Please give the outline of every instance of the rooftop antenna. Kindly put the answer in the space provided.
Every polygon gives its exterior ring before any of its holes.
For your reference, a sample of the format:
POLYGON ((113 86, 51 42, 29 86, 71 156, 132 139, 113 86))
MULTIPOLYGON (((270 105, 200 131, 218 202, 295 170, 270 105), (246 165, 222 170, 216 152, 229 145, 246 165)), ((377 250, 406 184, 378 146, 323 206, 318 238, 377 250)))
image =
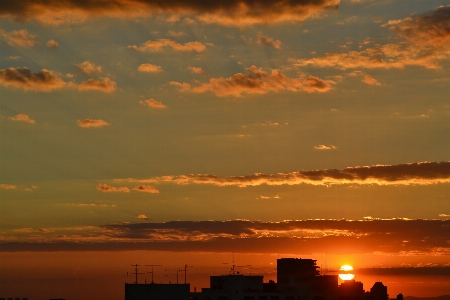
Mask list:
POLYGON ((137 264, 133 265, 130 265, 135 267, 135 273, 134 271, 135 277, 135 284, 138 284, 138 274, 146 274, 144 273, 138 273, 138 266, 141 266, 137 264))
POLYGON ((165 271, 171 271, 169 272, 176 271, 176 279, 177 279, 176 283, 179 284, 179 279, 178 281, 179 275, 178 274, 180 270, 178 268, 175 270, 171 270, 165 269, 165 271))
POLYGON ((184 269, 181 269, 178 271, 183 272, 184 272, 184 281, 185 285, 187 281, 186 282, 186 277, 187 271, 190 271, 186 269, 189 267, 193 267, 194 266, 189 266, 186 264, 185 263, 184 269))
POLYGON ((151 264, 153 265, 144 265, 147 266, 151 266, 152 267, 152 271, 151 272, 147 272, 147 274, 150 273, 152 274, 152 283, 151 281, 152 285, 154 282, 153 278, 154 280, 154 272, 153 267, 156 266, 163 266, 161 265, 155 265, 151 264))

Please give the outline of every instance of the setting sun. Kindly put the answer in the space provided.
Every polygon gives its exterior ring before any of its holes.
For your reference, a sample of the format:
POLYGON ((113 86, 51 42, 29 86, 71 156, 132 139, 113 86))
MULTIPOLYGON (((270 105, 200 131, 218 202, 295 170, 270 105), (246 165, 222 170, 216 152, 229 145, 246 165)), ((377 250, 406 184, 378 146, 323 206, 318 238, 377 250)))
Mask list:
POLYGON ((344 265, 342 266, 341 266, 339 270, 340 270, 339 277, 340 279, 345 281, 350 280, 351 280, 356 276, 353 274, 349 272, 353 271, 353 267, 349 265, 344 265))

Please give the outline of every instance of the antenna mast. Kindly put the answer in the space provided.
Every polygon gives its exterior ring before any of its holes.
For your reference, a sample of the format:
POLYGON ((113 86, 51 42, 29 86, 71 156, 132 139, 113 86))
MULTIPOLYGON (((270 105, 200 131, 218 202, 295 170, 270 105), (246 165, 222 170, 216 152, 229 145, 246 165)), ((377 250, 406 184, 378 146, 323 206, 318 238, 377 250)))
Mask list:
MULTIPOLYGON (((188 266, 189 265, 185 264, 184 269, 185 270, 181 269, 178 271, 186 273, 184 275, 184 282, 186 285, 187 280, 186 282, 186 275, 188 270, 187 270, 188 266)), ((194 266, 189 266, 189 267, 193 267, 194 266)))
POLYGON ((141 266, 137 264, 133 265, 130 265, 135 267, 135 273, 134 271, 135 277, 135 284, 138 284, 138 274, 146 274, 144 273, 138 273, 138 266, 141 266))
POLYGON ((154 282, 153 277, 154 279, 153 273, 154 275, 153 267, 156 266, 163 266, 161 265, 155 265, 151 264, 153 265, 144 265, 147 266, 151 266, 152 267, 152 271, 151 272, 147 272, 147 274, 150 273, 152 273, 152 283, 151 281, 152 285, 154 282))

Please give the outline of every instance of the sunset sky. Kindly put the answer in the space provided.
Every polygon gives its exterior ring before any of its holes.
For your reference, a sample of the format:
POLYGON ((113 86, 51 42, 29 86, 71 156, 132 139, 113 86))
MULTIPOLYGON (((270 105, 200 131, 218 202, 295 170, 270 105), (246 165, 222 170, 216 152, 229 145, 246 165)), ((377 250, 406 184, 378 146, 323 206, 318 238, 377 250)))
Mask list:
MULTIPOLYGON (((434 296, 450 294, 450 7, 448 0, 240 0, 214 1, 192 0, 26 0, 0 2, 0 270, 0 297, 27 297, 31 300, 62 298, 69 300, 123 299, 123 283, 133 281, 131 264, 142 264, 140 272, 151 271, 145 264, 163 264, 154 275, 157 282, 174 282, 174 271, 188 263, 191 286, 208 287, 208 275, 227 274, 232 263, 251 267, 240 271, 275 279, 276 258, 297 257, 317 259, 323 273, 337 271, 342 264, 350 264, 367 291, 377 279, 388 285, 391 298, 397 295, 434 296)), ((141 280, 152 278, 146 273, 141 280)))

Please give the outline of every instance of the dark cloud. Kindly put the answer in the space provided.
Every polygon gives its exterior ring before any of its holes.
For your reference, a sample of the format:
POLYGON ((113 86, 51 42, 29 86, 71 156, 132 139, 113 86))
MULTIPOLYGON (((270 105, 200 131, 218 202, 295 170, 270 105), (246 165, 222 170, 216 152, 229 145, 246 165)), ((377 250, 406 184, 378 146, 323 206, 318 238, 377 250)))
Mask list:
POLYGON ((53 74, 53 72, 45 69, 43 69, 39 72, 36 73, 31 71, 27 68, 14 68, 13 67, 6 69, 0 69, 0 84, 6 86, 12 86, 26 90, 43 91, 47 92, 56 89, 64 87, 66 83, 59 77, 53 74))
POLYGON ((294 185, 303 184, 322 185, 345 184, 366 184, 389 185, 423 185, 441 183, 450 183, 450 162, 418 162, 413 163, 394 165, 378 165, 358 167, 349 167, 341 170, 333 169, 302 171, 287 173, 267 174, 257 173, 252 175, 242 176, 231 176, 227 177, 214 175, 203 174, 195 175, 165 176, 146 179, 134 179, 130 178, 117 181, 142 182, 188 184, 210 184, 220 186, 238 186, 240 187, 265 185, 294 185))
POLYGON ((242 26, 261 23, 269 23, 285 21, 302 21, 314 14, 328 8, 337 8, 341 0, 237 0, 215 1, 193 0, 169 0, 165 1, 149 0, 112 0, 108 1, 90 0, 26 0, 22 1, 0 1, 0 16, 14 18, 21 21, 32 19, 36 19, 42 22, 53 24, 58 24, 70 22, 81 22, 86 18, 92 16, 126 17, 164 13, 169 14, 194 14, 201 21, 209 23, 217 23, 230 26, 242 26))

